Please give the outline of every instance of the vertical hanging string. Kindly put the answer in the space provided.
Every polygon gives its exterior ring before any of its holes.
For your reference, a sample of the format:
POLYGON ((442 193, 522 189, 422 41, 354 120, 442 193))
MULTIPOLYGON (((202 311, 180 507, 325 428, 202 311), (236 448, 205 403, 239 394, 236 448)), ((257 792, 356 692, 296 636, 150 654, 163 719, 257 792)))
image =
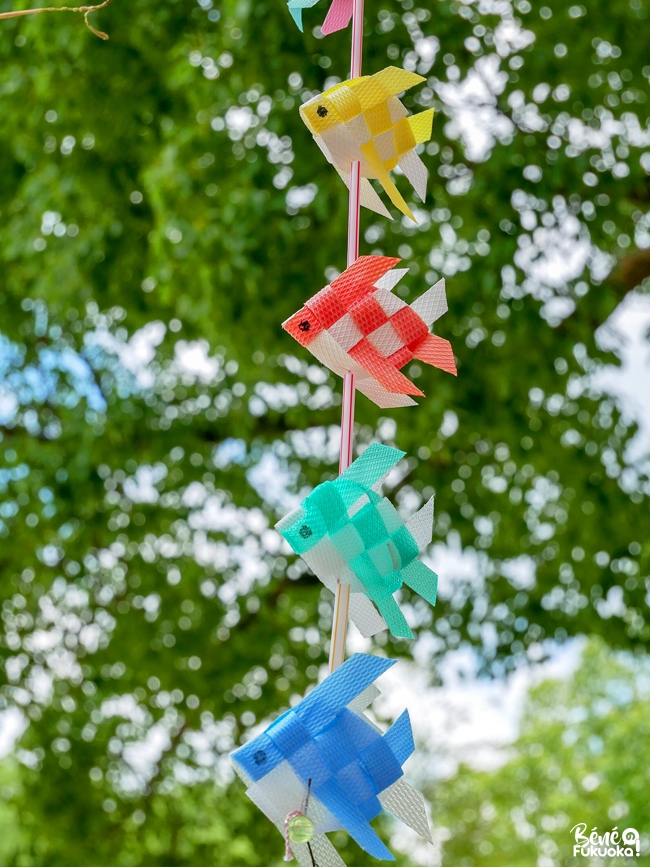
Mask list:
MULTIPOLYGON (((330 674, 344 662, 349 611, 350 585, 338 582, 336 592, 329 662, 330 674)), ((339 473, 344 472, 352 463, 355 389, 353 372, 347 372, 343 384, 339 473)), ((349 268, 359 257, 360 202, 361 167, 358 161, 351 164, 349 199, 347 264, 349 268)), ((351 57, 350 79, 358 78, 361 74, 362 62, 364 0, 354 0, 353 5, 351 57)))

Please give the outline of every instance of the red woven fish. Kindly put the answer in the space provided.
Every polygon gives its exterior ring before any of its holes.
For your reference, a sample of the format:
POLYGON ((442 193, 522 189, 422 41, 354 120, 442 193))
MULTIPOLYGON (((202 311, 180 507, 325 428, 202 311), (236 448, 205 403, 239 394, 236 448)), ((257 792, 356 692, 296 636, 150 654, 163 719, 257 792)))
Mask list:
POLYGON ((391 270, 401 259, 381 256, 362 256, 338 277, 308 301, 303 308, 283 323, 283 328, 328 368, 342 376, 349 372, 355 373, 355 387, 382 408, 415 405, 410 395, 423 396, 422 392, 399 370, 415 358, 456 376, 457 370, 450 342, 429 332, 429 327, 448 310, 443 278, 409 306, 390 291, 409 269, 391 270))

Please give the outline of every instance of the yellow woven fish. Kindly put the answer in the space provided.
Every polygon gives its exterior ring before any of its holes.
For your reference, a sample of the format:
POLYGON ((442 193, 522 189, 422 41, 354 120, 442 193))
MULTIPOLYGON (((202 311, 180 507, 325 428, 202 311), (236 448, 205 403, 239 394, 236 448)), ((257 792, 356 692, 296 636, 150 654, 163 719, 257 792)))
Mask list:
POLYGON ((412 213, 388 173, 398 165, 421 199, 425 200, 428 171, 415 150, 416 144, 428 141, 431 136, 433 108, 411 117, 396 95, 426 80, 421 76, 397 67, 389 67, 371 76, 365 76, 340 83, 302 105, 300 109, 301 116, 323 153, 349 188, 351 164, 358 160, 361 165, 361 205, 390 218, 390 214, 369 182, 370 178, 378 179, 394 205, 404 214, 414 220, 412 213))

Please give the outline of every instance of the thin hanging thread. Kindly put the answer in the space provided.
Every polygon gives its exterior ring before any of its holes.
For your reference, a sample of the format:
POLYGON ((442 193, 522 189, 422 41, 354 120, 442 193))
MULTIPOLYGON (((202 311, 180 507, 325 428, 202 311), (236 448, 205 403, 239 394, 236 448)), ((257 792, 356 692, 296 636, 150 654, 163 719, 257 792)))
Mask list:
MULTIPOLYGON (((285 854, 283 860, 287 862, 293 861, 293 854, 291 849, 290 830, 290 823, 292 819, 301 816, 307 817, 307 813, 309 802, 312 781, 311 777, 308 782, 307 792, 301 809, 290 811, 285 818, 284 830, 285 842, 285 854)), ((310 842, 307 842, 307 847, 312 861, 313 867, 316 867, 316 864, 310 842)))
MULTIPOLYGON (((335 600, 329 664, 330 673, 334 672, 344 661, 349 613, 350 585, 338 581, 335 600)), ((353 372, 349 372, 345 374, 343 386, 339 474, 344 472, 352 463, 353 441, 355 386, 353 372)), ((361 165, 359 161, 351 163, 348 220, 347 267, 350 267, 359 257, 361 165)), ((353 6, 350 79, 361 77, 362 64, 364 0, 354 0, 353 6)))

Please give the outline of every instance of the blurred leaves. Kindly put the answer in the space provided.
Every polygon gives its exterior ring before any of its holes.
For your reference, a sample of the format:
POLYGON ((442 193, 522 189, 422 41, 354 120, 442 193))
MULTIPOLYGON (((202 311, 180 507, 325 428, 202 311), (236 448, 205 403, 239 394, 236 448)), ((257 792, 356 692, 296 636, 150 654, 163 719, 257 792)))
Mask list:
MULTIPOLYGON (((1 701, 29 719, 12 773, 33 818, 7 864, 87 864, 89 839, 105 862, 265 864, 281 850, 279 837, 233 791, 204 834, 200 817, 231 778, 226 754, 247 728, 284 708, 314 680, 326 658, 332 600, 281 548, 272 526, 303 491, 337 469, 338 384, 290 342, 279 324, 345 264, 346 192, 311 140, 296 111, 305 97, 348 73, 348 33, 322 40, 312 28, 323 10, 306 11, 306 35, 294 28, 283 3, 135 0, 108 6, 100 20, 112 39, 102 44, 65 16, 13 19, 0 24, 0 368, 0 503, 5 673, 1 701)), ((641 0, 583 6, 444 2, 416 7, 405 1, 367 10, 366 71, 401 62, 428 79, 407 105, 435 106, 434 140, 423 155, 430 169, 430 199, 417 209, 418 227, 362 215, 362 251, 399 255, 410 268, 404 296, 411 301, 444 274, 451 306, 444 325, 458 355, 459 379, 410 368, 428 397, 416 410, 388 415, 358 399, 359 447, 378 437, 409 452, 409 464, 393 495, 407 514, 435 491, 437 513, 434 559, 457 550, 469 567, 447 566, 435 614, 404 597, 414 628, 431 639, 431 663, 450 650, 473 646, 489 675, 544 656, 544 641, 593 632, 617 647, 646 646, 648 466, 625 457, 635 426, 594 383, 601 364, 617 362, 594 336, 631 287, 645 292, 650 226, 647 101, 649 69, 638 33, 647 13, 641 0)), ((408 654, 411 647, 379 637, 390 654, 408 654)))
MULTIPOLYGON (((477 772, 463 766, 456 777, 432 789, 431 796, 438 837, 443 843, 444 861, 468 867, 483 867, 502 857, 515 867, 541 862, 558 865, 574 864, 575 833, 570 831, 578 822, 587 825, 586 836, 596 827, 600 836, 615 829, 637 828, 643 839, 648 827, 647 774, 648 715, 650 695, 647 661, 611 652, 602 641, 592 641, 586 648, 578 670, 566 680, 548 680, 532 689, 525 708, 520 737, 503 767, 494 772, 477 772)), ((622 858, 610 858, 608 864, 629 863, 622 858)), ((645 839, 641 853, 647 856, 645 839)))

